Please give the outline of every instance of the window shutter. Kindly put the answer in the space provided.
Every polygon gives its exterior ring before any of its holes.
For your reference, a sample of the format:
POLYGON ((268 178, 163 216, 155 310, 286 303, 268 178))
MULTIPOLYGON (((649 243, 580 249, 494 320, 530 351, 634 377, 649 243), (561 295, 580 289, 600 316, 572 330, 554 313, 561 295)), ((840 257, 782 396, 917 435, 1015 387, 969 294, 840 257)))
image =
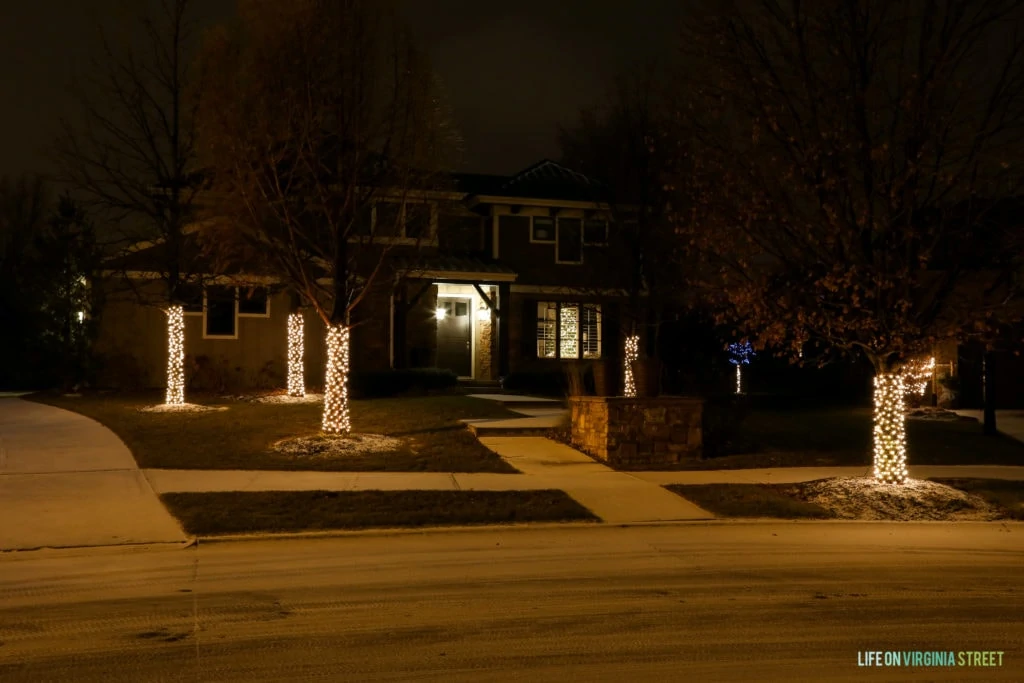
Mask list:
POLYGON ((538 301, 531 299, 524 299, 522 302, 522 323, 520 331, 521 351, 522 358, 537 358, 537 310, 538 301))

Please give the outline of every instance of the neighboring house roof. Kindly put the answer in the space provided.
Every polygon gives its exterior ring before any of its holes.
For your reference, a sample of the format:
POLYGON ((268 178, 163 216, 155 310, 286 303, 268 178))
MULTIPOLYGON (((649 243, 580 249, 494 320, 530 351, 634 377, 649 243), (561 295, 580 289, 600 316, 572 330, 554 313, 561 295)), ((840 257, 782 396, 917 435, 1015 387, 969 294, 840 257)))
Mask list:
POLYGON ((502 180, 500 176, 489 176, 490 181, 477 180, 478 187, 467 192, 471 195, 476 195, 492 197, 525 198, 590 202, 604 201, 607 197, 606 188, 600 183, 578 172, 561 165, 549 159, 545 159, 512 176, 502 180))
MULTIPOLYGON (((104 270, 125 273, 131 272, 140 273, 167 273, 170 261, 169 248, 165 241, 161 240, 114 256, 104 261, 104 270)), ((179 255, 180 272, 183 277, 206 275, 233 269, 228 266, 217 268, 211 259, 205 255, 195 234, 184 234, 182 238, 181 249, 179 255)), ((236 269, 249 275, 262 276, 272 275, 272 270, 262 263, 259 258, 245 258, 245 267, 236 269)))

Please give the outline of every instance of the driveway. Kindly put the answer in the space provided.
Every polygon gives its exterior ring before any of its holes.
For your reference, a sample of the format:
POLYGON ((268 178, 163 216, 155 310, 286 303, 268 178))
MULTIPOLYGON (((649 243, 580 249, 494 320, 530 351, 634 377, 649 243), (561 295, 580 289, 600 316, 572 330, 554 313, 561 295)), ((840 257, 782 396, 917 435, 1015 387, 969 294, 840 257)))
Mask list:
POLYGON ((115 434, 95 421, 72 412, 16 398, 0 398, 0 550, 109 545, 161 542, 179 542, 185 540, 184 532, 162 505, 125 445, 115 434))

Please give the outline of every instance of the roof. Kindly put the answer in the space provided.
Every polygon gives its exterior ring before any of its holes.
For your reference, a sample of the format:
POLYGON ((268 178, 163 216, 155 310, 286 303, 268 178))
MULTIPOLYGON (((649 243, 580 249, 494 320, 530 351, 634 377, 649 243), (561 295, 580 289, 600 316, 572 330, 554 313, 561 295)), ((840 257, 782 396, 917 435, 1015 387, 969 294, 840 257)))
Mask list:
MULTIPOLYGON (((260 276, 272 275, 272 270, 256 254, 249 252, 241 257, 245 265, 225 263, 218 267, 213 258, 204 252, 197 236, 193 233, 183 235, 178 261, 181 274, 185 277, 192 275, 209 275, 224 272, 238 273, 243 272, 249 275, 260 276)), ((104 261, 104 269, 110 271, 129 272, 167 273, 170 266, 170 257, 169 248, 163 239, 141 246, 114 256, 104 261)))
POLYGON ((517 273, 510 268, 494 261, 486 261, 478 258, 455 256, 424 256, 420 258, 406 259, 396 259, 395 264, 396 271, 403 271, 411 277, 427 277, 443 279, 447 277, 454 279, 470 276, 475 280, 490 280, 511 281, 516 279, 517 273))
POLYGON ((592 202, 605 200, 607 194, 606 189, 601 183, 549 159, 545 159, 510 177, 500 180, 501 176, 489 176, 492 185, 488 188, 485 182, 480 182, 480 189, 469 193, 478 195, 592 202))

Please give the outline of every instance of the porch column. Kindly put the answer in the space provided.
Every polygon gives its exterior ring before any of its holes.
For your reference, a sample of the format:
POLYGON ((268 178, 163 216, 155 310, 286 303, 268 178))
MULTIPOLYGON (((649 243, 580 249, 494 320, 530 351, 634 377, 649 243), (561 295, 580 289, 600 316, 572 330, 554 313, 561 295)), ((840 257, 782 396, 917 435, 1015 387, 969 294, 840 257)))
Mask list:
POLYGON ((510 369, 509 363, 510 315, 510 283, 498 283, 498 309, 497 313, 498 325, 498 339, 497 350, 498 360, 497 364, 499 378, 508 376, 510 369))

